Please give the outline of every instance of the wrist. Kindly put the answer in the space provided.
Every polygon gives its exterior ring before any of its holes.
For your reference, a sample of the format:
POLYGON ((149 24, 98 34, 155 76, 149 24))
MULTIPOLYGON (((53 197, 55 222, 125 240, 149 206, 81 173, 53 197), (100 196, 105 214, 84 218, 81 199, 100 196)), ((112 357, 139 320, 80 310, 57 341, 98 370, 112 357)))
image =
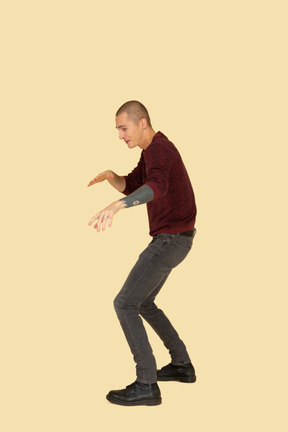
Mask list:
POLYGON ((115 201, 114 204, 117 209, 117 211, 121 209, 125 208, 125 203, 121 200, 117 200, 119 201, 115 201))

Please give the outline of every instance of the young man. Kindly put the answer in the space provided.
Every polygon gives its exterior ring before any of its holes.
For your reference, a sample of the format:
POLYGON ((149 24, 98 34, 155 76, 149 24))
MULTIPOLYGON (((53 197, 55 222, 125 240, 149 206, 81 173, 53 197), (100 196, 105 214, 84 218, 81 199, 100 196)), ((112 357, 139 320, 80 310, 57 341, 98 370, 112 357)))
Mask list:
POLYGON ((184 344, 168 319, 154 302, 156 297, 172 270, 186 257, 192 246, 195 231, 196 208, 194 194, 187 172, 177 149, 163 133, 154 131, 146 108, 139 101, 129 101, 120 107, 116 114, 116 127, 119 132, 119 138, 125 141, 129 148, 141 147, 142 151, 137 167, 128 175, 120 176, 108 169, 89 182, 88 186, 107 180, 115 189, 127 196, 118 200, 96 214, 89 222, 99 232, 112 224, 113 217, 120 209, 147 203, 150 231, 152 241, 140 256, 119 293, 114 300, 115 309, 136 363, 137 380, 124 389, 110 391, 106 398, 113 403, 123 405, 156 405, 161 403, 161 396, 157 381, 195 382, 196 378, 195 371, 184 344), (149 323, 162 340, 171 357, 171 363, 157 371, 156 362, 141 317, 149 323))

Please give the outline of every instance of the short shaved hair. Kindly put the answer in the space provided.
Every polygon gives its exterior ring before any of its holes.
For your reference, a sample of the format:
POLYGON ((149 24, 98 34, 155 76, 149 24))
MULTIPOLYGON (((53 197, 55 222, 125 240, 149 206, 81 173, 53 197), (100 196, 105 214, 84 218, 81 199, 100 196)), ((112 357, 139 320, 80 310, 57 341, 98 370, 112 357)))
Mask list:
POLYGON ((139 124, 139 121, 143 118, 145 118, 149 127, 152 127, 148 111, 147 110, 143 104, 138 101, 133 100, 125 103, 120 107, 116 113, 116 117, 124 112, 127 113, 128 118, 134 122, 134 123, 139 124))

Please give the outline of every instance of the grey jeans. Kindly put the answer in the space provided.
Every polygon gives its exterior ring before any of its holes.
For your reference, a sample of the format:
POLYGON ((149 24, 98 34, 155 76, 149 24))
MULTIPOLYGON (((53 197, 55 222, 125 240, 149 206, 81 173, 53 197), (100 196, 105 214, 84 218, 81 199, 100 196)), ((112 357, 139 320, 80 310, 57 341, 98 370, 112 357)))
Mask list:
MULTIPOLYGON (((155 304, 155 298, 167 279, 173 268, 183 261, 191 249, 196 230, 194 229, 192 237, 184 236, 177 234, 162 234, 156 235, 148 246, 140 255, 138 260, 128 276, 121 290, 114 300, 114 307, 136 363, 137 380, 143 383, 157 383, 157 372, 156 363, 141 316, 145 319, 159 336, 170 353, 172 364, 179 365, 189 363, 190 359, 185 346, 183 342, 165 314, 155 304)), ((186 294, 181 291, 181 295, 186 294)))

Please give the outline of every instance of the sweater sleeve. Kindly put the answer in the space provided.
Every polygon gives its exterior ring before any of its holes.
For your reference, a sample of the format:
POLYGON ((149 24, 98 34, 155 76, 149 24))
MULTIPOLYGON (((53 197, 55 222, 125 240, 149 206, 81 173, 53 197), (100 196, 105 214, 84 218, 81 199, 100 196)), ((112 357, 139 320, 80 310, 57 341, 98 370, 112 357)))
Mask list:
POLYGON ((153 190, 154 194, 154 199, 156 199, 167 194, 169 183, 170 172, 173 161, 173 153, 168 146, 156 142, 146 150, 145 160, 146 164, 147 179, 145 183, 153 190))
POLYGON ((152 190, 149 186, 145 184, 136 190, 136 191, 120 200, 121 201, 123 202, 126 208, 137 205, 147 203, 153 200, 154 194, 152 190))
POLYGON ((143 153, 141 153, 141 156, 139 161, 137 165, 128 175, 124 176, 126 182, 126 186, 123 192, 124 195, 129 195, 139 188, 143 185, 142 173, 144 160, 143 159, 143 153))

